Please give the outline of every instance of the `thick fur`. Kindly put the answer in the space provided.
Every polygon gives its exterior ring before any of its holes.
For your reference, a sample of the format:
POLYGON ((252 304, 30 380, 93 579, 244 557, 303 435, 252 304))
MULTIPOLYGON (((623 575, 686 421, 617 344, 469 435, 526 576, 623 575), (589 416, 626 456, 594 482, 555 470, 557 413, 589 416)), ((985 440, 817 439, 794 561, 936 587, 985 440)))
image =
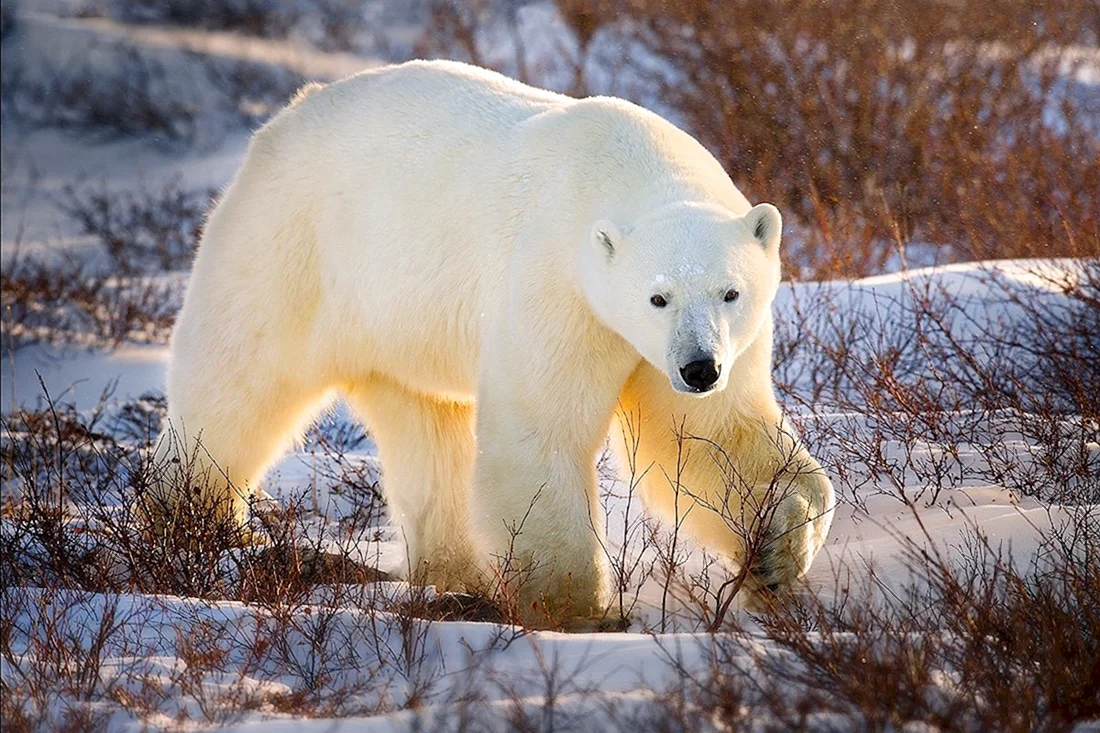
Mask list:
MULTIPOLYGON (((531 88, 482 69, 449 62, 411 62, 364 73, 303 94, 255 135, 244 164, 208 221, 174 337, 168 391, 170 427, 185 439, 162 441, 162 457, 187 451, 218 467, 212 492, 231 498, 242 516, 245 496, 331 393, 341 392, 370 427, 380 448, 387 501, 408 542, 412 569, 449 588, 483 584, 501 556, 534 567, 525 595, 565 599, 576 614, 597 613, 607 590, 594 462, 619 406, 641 416, 640 460, 651 464, 644 494, 656 509, 669 514, 675 487, 659 476, 675 473, 675 425, 716 442, 752 487, 769 483, 787 448, 804 471, 788 471, 791 496, 775 519, 772 561, 755 570, 761 585, 787 584, 805 571, 827 532, 833 490, 815 462, 790 438, 776 438, 782 418, 772 391, 770 306, 778 285, 779 214, 770 206, 751 208, 716 161, 693 138, 646 110, 614 98, 575 99, 531 88), (679 367, 702 351, 722 365, 721 381, 704 397, 685 394, 679 367), (650 302, 655 286, 673 300, 662 310, 650 302), (741 296, 732 306, 721 298, 735 284, 741 296)), ((686 501, 699 503, 686 525, 702 542, 741 562, 739 496, 724 472, 698 448, 682 477, 686 501)), ((162 483, 167 497, 178 501, 179 479, 169 474, 162 483)))

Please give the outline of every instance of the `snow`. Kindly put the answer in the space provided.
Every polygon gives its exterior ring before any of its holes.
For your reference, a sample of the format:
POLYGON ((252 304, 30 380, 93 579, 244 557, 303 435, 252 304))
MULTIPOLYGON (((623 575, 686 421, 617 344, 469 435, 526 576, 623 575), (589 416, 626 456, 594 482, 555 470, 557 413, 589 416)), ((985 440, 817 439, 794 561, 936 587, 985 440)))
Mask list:
POLYGON ((44 396, 39 380, 40 376, 52 401, 75 405, 78 410, 91 410, 108 388, 118 400, 136 399, 149 390, 163 390, 164 378, 169 352, 167 346, 148 346, 128 345, 110 352, 79 350, 59 350, 35 345, 20 349, 4 362, 1 373, 5 386, 2 396, 3 412, 9 413, 16 407, 36 408, 44 403, 44 396))
MULTIPOLYGON (((693 627, 690 614, 676 602, 668 610, 683 632, 650 634, 661 625, 663 585, 659 574, 642 582, 628 632, 595 634, 523 633, 473 622, 424 622, 418 652, 426 661, 415 672, 428 680, 406 678, 408 633, 393 615, 364 610, 370 603, 331 607, 322 587, 313 605, 296 609, 295 626, 307 630, 322 617, 331 625, 327 632, 341 640, 342 670, 333 684, 355 685, 370 675, 369 694, 357 701, 364 708, 400 708, 418 682, 427 688, 422 708, 331 719, 286 717, 271 708, 244 712, 223 729, 242 731, 389 731, 462 714, 453 691, 475 691, 506 714, 518 703, 535 716, 545 708, 548 675, 563 681, 556 704, 558 716, 589 714, 586 725, 595 730, 609 703, 625 709, 650 699, 676 676, 672 658, 688 667, 705 665, 713 637, 693 627)), ((229 658, 217 672, 203 672, 193 687, 185 685, 185 637, 213 628, 230 639, 263 633, 267 611, 243 604, 183 598, 41 591, 41 603, 17 625, 30 630, 22 660, 2 659, 0 675, 9 680, 13 665, 34 661, 33 629, 58 609, 75 605, 85 625, 72 631, 84 640, 112 606, 125 621, 101 659, 101 685, 125 690, 136 668, 162 681, 172 705, 146 722, 114 712, 111 728, 137 730, 179 719, 203 720, 201 695, 288 692, 302 688, 303 677, 288 664, 251 667, 248 659, 229 658)), ((57 208, 56 195, 65 185, 83 179, 123 191, 181 179, 190 187, 220 187, 230 179, 247 146, 247 130, 230 131, 206 148, 184 152, 169 150, 141 139, 90 141, 63 131, 4 128, 2 207, 3 259, 63 252, 92 256, 94 244, 57 208)), ((906 549, 912 541, 952 555, 975 529, 1022 560, 1034 556, 1047 529, 1066 518, 1068 510, 992 483, 950 483, 935 502, 904 503, 882 478, 868 477, 857 495, 843 497, 829 540, 806 580, 812 591, 828 599, 838 578, 867 579, 869 565, 877 569, 876 578, 896 590, 910 580, 906 549)), ((784 284, 777 300, 777 320, 822 301, 879 315, 883 329, 897 328, 907 300, 930 288, 962 300, 975 321, 1013 317, 1013 310, 989 288, 989 272, 1030 297, 1065 298, 1041 273, 1073 272, 1072 262, 1002 261, 951 265, 892 273, 850 282, 784 284)), ((111 351, 32 345, 3 355, 2 412, 43 405, 42 383, 52 399, 90 412, 106 393, 114 405, 163 390, 168 346, 125 344, 111 351)), ((262 61, 292 68, 310 78, 333 78, 378 62, 373 58, 313 51, 296 42, 247 39, 239 35, 57 16, 46 2, 21 14, 20 40, 26 53, 48 55, 52 49, 122 38, 142 46, 262 61)), ((318 468, 324 458, 300 444, 273 469, 264 487, 278 500, 313 484, 322 521, 336 521, 348 506, 318 468)), ((359 547, 359 558, 385 570, 396 569, 404 558, 400 540, 391 529, 359 547)), ((604 487, 612 542, 637 515, 627 518, 621 483, 608 479, 604 487)), ((813 433, 815 426, 851 418, 844 410, 817 404, 811 414, 797 398, 788 404, 813 433)), ((377 477, 381 472, 369 439, 347 456, 377 477)), ((302 631, 285 640, 287 657, 308 662, 309 643, 302 631)), ((741 638, 746 659, 772 648, 763 634, 741 638)), ((403 583, 363 588, 362 595, 410 593, 403 583)), ((707 558, 688 544, 687 571, 702 572, 707 558)), ((521 26, 551 23, 533 8, 520 16, 521 26)), ((955 459, 970 467, 985 460, 978 451, 962 451, 955 459)), ((943 456, 944 447, 929 441, 913 449, 930 457, 943 456)), ((654 550, 633 545, 624 551, 631 560, 640 552, 652 563, 654 550)), ((1013 447, 1024 455, 1033 447, 1022 437, 1013 447)), ((902 452, 902 441, 890 441, 885 450, 902 452)), ((527 49, 534 63, 547 49, 527 49)), ((1077 80, 1091 84, 1085 70, 1077 80)))

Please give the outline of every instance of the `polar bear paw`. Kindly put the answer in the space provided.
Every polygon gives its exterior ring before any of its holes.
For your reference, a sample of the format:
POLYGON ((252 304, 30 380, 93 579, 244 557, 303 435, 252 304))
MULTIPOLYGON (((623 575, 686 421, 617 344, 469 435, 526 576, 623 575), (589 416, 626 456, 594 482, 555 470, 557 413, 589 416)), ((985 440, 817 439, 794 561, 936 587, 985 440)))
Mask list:
POLYGON ((818 548, 814 539, 813 522, 808 503, 802 496, 785 497, 775 512, 770 525, 759 540, 743 587, 747 591, 744 607, 752 611, 763 611, 774 605, 781 597, 789 592, 796 582, 809 568, 818 548))

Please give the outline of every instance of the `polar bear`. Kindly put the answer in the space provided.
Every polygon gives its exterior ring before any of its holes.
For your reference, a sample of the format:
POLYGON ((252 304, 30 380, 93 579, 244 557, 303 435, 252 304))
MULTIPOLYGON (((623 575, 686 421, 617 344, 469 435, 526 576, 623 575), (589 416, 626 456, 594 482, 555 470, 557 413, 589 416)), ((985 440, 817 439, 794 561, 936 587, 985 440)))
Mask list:
POLYGON ((458 63, 417 61, 371 70, 323 87, 310 87, 254 135, 243 165, 208 220, 175 329, 167 385, 169 431, 160 444, 162 494, 176 507, 184 492, 181 455, 191 455, 216 477, 204 491, 226 500, 243 519, 245 500, 272 462, 334 392, 341 394, 376 436, 389 510, 409 546, 410 571, 446 588, 479 587, 505 558, 529 571, 522 592, 582 615, 598 614, 609 590, 595 462, 618 410, 636 417, 628 458, 646 465, 642 490, 646 500, 735 564, 750 562, 753 593, 787 586, 804 573, 826 537, 833 503, 832 485, 783 419, 771 385, 771 305, 779 283, 780 214, 771 204, 750 205, 715 159, 694 139, 654 113, 614 97, 572 98, 530 87, 489 71, 458 63), (756 523, 769 540, 753 550, 744 530, 756 523), (706 442, 682 460, 683 434, 706 442))

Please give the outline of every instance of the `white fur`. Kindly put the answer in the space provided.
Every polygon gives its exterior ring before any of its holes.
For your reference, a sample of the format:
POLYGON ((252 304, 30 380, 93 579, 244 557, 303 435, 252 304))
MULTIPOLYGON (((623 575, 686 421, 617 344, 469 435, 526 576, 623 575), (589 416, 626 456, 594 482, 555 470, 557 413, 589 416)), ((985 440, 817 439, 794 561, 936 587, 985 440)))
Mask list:
MULTIPOLYGON (((385 492, 416 569, 425 563, 431 580, 447 586, 468 585, 513 543, 511 527, 528 515, 514 546, 519 560, 536 562, 533 588, 568 595, 579 613, 596 611, 606 587, 594 462, 619 401, 643 413, 643 456, 668 472, 669 427, 685 417, 691 430, 707 432, 761 482, 777 453, 764 438, 783 422, 770 383, 771 305, 779 279, 778 212, 766 205, 752 209, 717 162, 691 137, 644 109, 614 98, 574 99, 531 88, 485 70, 450 62, 412 62, 364 73, 303 94, 255 135, 243 166, 208 222, 174 336, 168 391, 170 425, 188 441, 161 451, 181 451, 201 435, 203 448, 241 492, 253 489, 265 470, 332 392, 341 392, 375 433, 383 463, 385 492), (722 365, 721 384, 704 399, 683 394, 678 368, 695 349, 711 350, 722 365), (670 298, 660 313, 648 301, 657 288, 670 298), (742 293, 733 305, 722 300, 730 286, 742 293)), ((802 530, 808 513, 832 507, 831 487, 803 449, 800 457, 819 477, 796 480, 799 501, 783 520, 795 558, 781 579, 787 583, 803 571, 824 538, 828 515, 802 530)), ((702 541, 737 560, 742 551, 731 531, 699 510, 688 525, 702 541)), ((701 459, 694 467, 694 495, 712 501, 725 491, 701 459)), ((645 488, 652 505, 667 512, 673 492, 654 479, 645 488)))

